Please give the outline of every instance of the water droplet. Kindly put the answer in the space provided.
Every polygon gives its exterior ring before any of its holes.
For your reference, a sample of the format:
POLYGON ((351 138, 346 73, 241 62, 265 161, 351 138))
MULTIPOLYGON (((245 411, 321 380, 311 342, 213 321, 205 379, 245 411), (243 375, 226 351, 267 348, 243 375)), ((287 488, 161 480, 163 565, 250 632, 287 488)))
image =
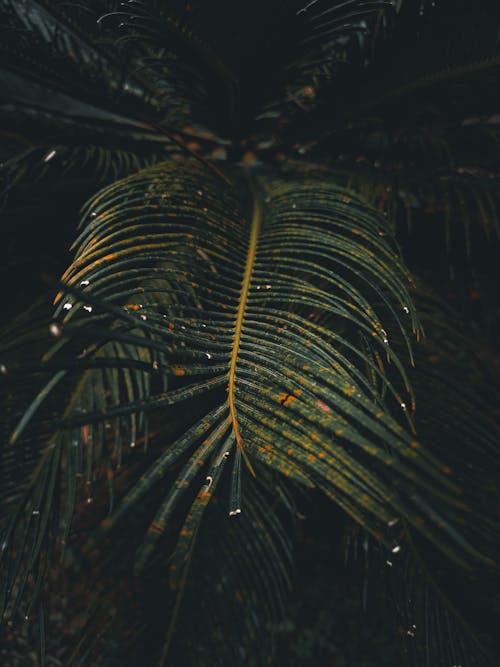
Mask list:
POLYGON ((158 361, 154 360, 152 365, 153 369, 157 371, 158 369, 159 371, 159 365, 158 361))
POLYGON ((25 621, 28 621, 29 620, 29 616, 27 615, 25 615, 24 618, 25 621))
POLYGON ((203 195, 203 191, 202 190, 198 190, 197 193, 200 197, 201 196, 203 195))
POLYGON ((397 545, 392 548, 392 553, 396 554, 400 552, 401 548, 400 545, 397 545))
POLYGON ((142 315, 141 313, 140 318, 145 321, 147 320, 147 316, 143 314, 142 315))
POLYGON ((7 541, 4 541, 1 546, 1 550, 2 552, 6 550, 8 545, 7 541))
POLYGON ((40 514, 40 511, 38 510, 33 510, 32 513, 32 515, 36 516, 40 514))
POLYGON ((402 402, 401 401, 400 405, 403 410, 406 411, 407 408, 406 403, 402 402))
POLYGON ((412 638, 415 637, 416 633, 416 625, 413 624, 407 631, 406 635, 412 638))
POLYGON ((90 284, 90 281, 88 280, 84 280, 80 282, 80 286, 86 286, 90 284))
POLYGON ((344 196, 342 199, 343 203, 348 204, 351 202, 351 198, 347 197, 348 196, 344 196))
POLYGON ((209 358, 209 360, 212 359, 213 355, 207 352, 205 352, 205 354, 208 360, 209 358))
POLYGON ((93 309, 91 305, 86 305, 82 307, 84 308, 83 309, 87 311, 88 312, 92 312, 92 308, 93 309))
POLYGON ((292 209, 296 209, 296 204, 294 204, 296 203, 292 204, 292 209))
POLYGON ((51 334, 55 337, 60 337, 62 333, 62 329, 60 325, 54 322, 49 325, 49 330, 51 334))
POLYGON ((4 365, 6 364, 0 364, 0 373, 4 375, 6 375, 8 371, 6 366, 4 365))
POLYGON ((387 525, 390 527, 394 527, 399 521, 399 518, 394 518, 389 521, 387 525))
POLYGON ((272 288, 272 285, 270 284, 266 284, 262 285, 258 285, 257 287, 257 290, 268 290, 272 288))
POLYGON ((86 504, 91 504, 93 502, 93 498, 92 497, 88 497, 86 501, 88 503, 86 504))
POLYGON ((241 513, 241 509, 239 508, 236 509, 229 512, 229 516, 236 516, 241 513))
POLYGON ((44 157, 43 161, 46 163, 53 159, 53 158, 56 154, 56 150, 52 150, 44 157))
POLYGON ((386 560, 386 564, 390 567, 394 566, 393 565, 393 564, 390 560, 386 560))
POLYGON ((231 452, 228 451, 224 452, 223 457, 223 458, 227 459, 230 455, 230 453, 231 452))
POLYGON ((408 307, 406 305, 405 307, 404 305, 403 310, 406 314, 410 314, 408 313, 410 312, 408 307))
POLYGON ((388 338, 387 332, 383 329, 381 329, 382 337, 383 335, 383 340, 384 344, 388 344, 389 341, 388 338))
POLYGON ((210 489, 210 485, 211 487, 213 481, 213 477, 211 476, 207 476, 206 479, 206 484, 210 489))
POLYGON ((135 441, 131 441, 130 443, 130 447, 133 448, 137 445, 136 444, 135 441))
POLYGON ((97 213, 95 211, 91 211, 93 212, 90 212, 90 216, 91 218, 95 218, 97 217, 97 213))

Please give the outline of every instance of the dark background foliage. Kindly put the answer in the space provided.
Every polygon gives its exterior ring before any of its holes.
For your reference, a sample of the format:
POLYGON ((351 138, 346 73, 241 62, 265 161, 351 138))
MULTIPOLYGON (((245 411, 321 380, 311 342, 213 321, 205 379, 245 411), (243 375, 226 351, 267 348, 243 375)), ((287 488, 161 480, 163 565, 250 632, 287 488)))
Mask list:
MULTIPOLYGON (((416 415, 417 431, 447 460, 477 503, 478 525, 498 516, 495 460, 483 442, 498 436, 500 303, 498 262, 500 7, 495 1, 431 0, 392 2, 251 2, 64 2, 0 0, 0 89, 3 241, 0 248, 3 339, 10 340, 14 318, 40 297, 47 318, 52 309, 47 297, 70 262, 81 206, 103 186, 160 161, 191 154, 212 177, 216 169, 228 174, 236 163, 322 177, 323 172, 367 200, 388 220, 380 234, 395 234, 406 264, 418 281, 417 308, 429 337, 418 349, 413 381, 421 383, 416 415)), ((266 654, 265 637, 272 629, 278 639, 268 665, 351 667, 497 665, 498 578, 488 567, 462 580, 461 570, 411 532, 423 563, 394 555, 319 494, 293 491, 293 516, 264 496, 294 541, 293 591, 279 620, 270 613, 262 624, 262 655, 266 654), (428 603, 427 570, 491 654, 488 660, 441 608, 442 601, 428 603), (432 632, 415 620, 425 611, 432 632)), ((158 570, 137 582, 121 553, 133 552, 159 498, 153 495, 121 534, 105 543, 104 553, 87 540, 108 509, 108 485, 101 478, 92 488, 93 505, 87 506, 83 489, 64 563, 50 570, 45 607, 34 608, 27 623, 21 606, 2 636, 2 665, 35 665, 46 652, 46 665, 74 664, 78 655, 84 665, 155 664, 172 604, 158 570)), ((182 603, 171 665, 263 665, 237 638, 255 621, 240 599, 237 568, 226 572, 212 543, 216 533, 224 554, 236 552, 235 542, 224 542, 223 510, 216 496, 209 509, 212 530, 199 535, 203 558, 182 603), (205 626, 213 610, 222 617, 228 632, 205 626), (209 599, 199 593, 218 580, 209 599), (223 611, 230 595, 235 613, 223 611)), ((2 519, 15 503, 31 462, 28 444, 13 467, 6 447, 2 519)), ((129 461, 131 477, 153 460, 164 435, 178 434, 169 423, 155 441, 154 424, 148 461, 136 452, 129 461)), ((4 407, 3 434, 7 441, 24 404, 4 407)), ((241 518, 241 541, 257 517, 241 518)), ((268 563, 257 549, 252 556, 265 573, 268 563)), ((116 494, 122 498, 128 479, 118 476, 116 494)), ((267 493, 280 487, 270 473, 267 493)), ((267 583, 272 587, 275 572, 270 568, 267 583)), ((266 587, 257 577, 250 585, 266 587)), ((24 397, 27 380, 17 391, 24 397)))

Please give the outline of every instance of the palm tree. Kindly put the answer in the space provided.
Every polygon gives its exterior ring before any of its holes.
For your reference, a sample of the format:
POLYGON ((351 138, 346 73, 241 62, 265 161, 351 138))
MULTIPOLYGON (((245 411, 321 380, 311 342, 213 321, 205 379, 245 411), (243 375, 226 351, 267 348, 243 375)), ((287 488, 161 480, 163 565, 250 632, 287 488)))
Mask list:
MULTIPOLYGON (((498 109, 500 7, 497 2, 454 0, 256 0, 252 3, 149 0, 114 1, 0 0, 2 183, 5 281, 9 280, 1 337, 2 409, 1 605, 7 639, 26 636, 24 620, 39 633, 41 663, 77 665, 253 665, 316 664, 279 647, 294 586, 294 554, 306 507, 314 506, 331 553, 349 533, 370 559, 363 573, 399 625, 397 665, 496 665, 494 634, 500 606, 498 476, 498 367, 494 351, 495 306, 484 315, 465 312, 463 294, 494 304, 499 198, 498 109), (54 604, 69 620, 46 623, 54 604)), ((329 570, 329 560, 313 550, 307 562, 329 570)), ((328 593, 319 592, 315 605, 329 605, 328 593)))

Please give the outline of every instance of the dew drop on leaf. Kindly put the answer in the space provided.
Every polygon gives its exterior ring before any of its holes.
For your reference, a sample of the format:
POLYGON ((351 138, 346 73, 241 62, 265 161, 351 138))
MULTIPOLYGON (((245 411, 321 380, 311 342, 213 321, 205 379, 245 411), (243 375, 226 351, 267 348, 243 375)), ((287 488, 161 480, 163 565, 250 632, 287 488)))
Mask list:
POLYGON ((56 154, 56 150, 52 150, 44 157, 43 161, 46 163, 53 159, 53 158, 56 154))

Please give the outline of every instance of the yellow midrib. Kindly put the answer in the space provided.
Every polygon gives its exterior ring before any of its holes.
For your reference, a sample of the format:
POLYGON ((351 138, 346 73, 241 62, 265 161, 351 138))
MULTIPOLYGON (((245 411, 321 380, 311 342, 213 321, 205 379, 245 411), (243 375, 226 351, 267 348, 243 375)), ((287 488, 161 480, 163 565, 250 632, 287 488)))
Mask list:
POLYGON ((229 410, 235 437, 238 448, 243 452, 243 443, 239 427, 235 403, 235 390, 236 370, 245 314, 247 305, 249 292, 256 255, 258 241, 262 220, 262 205, 261 198, 257 192, 252 188, 254 196, 250 236, 245 268, 240 294, 239 303, 235 326, 229 373, 228 396, 229 410))

